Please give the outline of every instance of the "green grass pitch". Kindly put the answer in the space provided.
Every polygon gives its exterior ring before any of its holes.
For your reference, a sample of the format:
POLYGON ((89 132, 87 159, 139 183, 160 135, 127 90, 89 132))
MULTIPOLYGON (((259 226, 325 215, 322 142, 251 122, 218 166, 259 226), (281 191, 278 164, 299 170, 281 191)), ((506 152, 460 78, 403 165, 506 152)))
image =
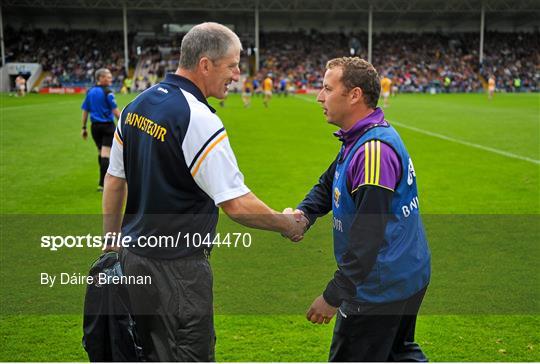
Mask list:
MULTIPOLYGON (((540 246, 539 227, 540 199, 540 98, 538 94, 498 94, 490 102, 485 95, 397 95, 385 111, 386 117, 399 131, 413 159, 418 180, 421 207, 433 256, 433 278, 418 320, 416 337, 431 361, 540 361, 540 246)), ((96 192, 98 172, 94 142, 80 139, 80 95, 31 95, 21 98, 0 95, 0 361, 87 361, 81 342, 83 286, 51 288, 39 286, 39 272, 52 271, 85 272, 99 252, 91 249, 50 252, 39 247, 39 235, 84 230, 99 233, 100 194, 96 192)), ((253 246, 235 249, 215 248, 213 256, 218 361, 326 361, 333 325, 319 326, 308 323, 302 315, 315 297, 321 292, 334 271, 329 220, 322 219, 306 236, 302 243, 295 245, 271 233, 242 228, 221 217, 219 231, 248 231, 253 234, 253 246)), ((251 108, 244 109, 239 96, 231 95, 222 108, 212 101, 224 123, 248 187, 277 211, 299 202, 339 151, 339 142, 331 135, 336 128, 327 124, 313 96, 274 97, 266 110, 261 98, 253 97, 251 108)), ((116 96, 120 106, 125 106, 135 95, 116 96)))

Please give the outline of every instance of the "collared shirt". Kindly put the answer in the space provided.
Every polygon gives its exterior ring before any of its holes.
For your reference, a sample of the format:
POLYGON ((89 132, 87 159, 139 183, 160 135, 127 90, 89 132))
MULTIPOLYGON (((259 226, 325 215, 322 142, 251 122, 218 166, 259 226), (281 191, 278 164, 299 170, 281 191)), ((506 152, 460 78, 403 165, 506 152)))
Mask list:
POLYGON ((112 91, 105 87, 97 85, 91 88, 87 93, 81 108, 89 113, 90 115, 91 122, 114 122, 114 115, 112 111, 118 107, 112 91))
MULTIPOLYGON (((181 146, 185 163, 196 183, 212 198, 217 205, 227 200, 241 196, 250 191, 245 185, 243 176, 238 167, 236 159, 229 143, 226 131, 214 108, 210 105, 198 87, 188 79, 174 74, 168 74, 161 83, 149 89, 149 94, 165 95, 170 91, 162 85, 170 86, 181 92, 187 101, 188 108, 182 110, 176 116, 185 133, 182 137, 181 146)), ((110 173, 125 179, 123 162, 120 152, 111 157, 110 173)), ((126 108, 123 112, 122 123, 119 123, 115 137, 117 149, 121 148, 122 128, 127 117, 126 108)), ((172 137, 157 131, 153 136, 159 141, 163 141, 167 137, 172 137)), ((171 99, 167 104, 174 108, 175 100, 171 99)), ((156 123, 161 124, 159 120, 151 120, 156 123)), ((160 108, 166 107, 162 104, 160 108)))
MULTIPOLYGON (((398 157, 395 151, 388 145, 375 139, 372 144, 370 140, 359 148, 353 157, 347 171, 347 181, 351 192, 357 190, 360 186, 367 185, 374 185, 394 190, 401 176, 401 165, 398 157), (376 171, 378 171, 377 178, 375 178, 376 171)), ((384 113, 380 108, 376 108, 373 112, 364 118, 356 122, 348 131, 340 130, 333 134, 342 141, 344 150, 342 159, 346 157, 359 138, 368 130, 376 126, 388 126, 388 122, 384 118, 384 113)))
MULTIPOLYGON (((225 201, 239 197, 250 191, 244 183, 244 178, 239 169, 222 122, 197 86, 189 80, 176 74, 168 74, 163 81, 140 94, 123 110, 115 134, 108 173, 127 180, 129 191, 122 233, 134 237, 158 233, 165 235, 190 232, 205 236, 214 232, 218 213, 216 206, 225 201), (173 215, 170 220, 163 218, 164 213, 173 215), (183 219, 180 215, 193 217, 183 219)), ((135 251, 139 254, 161 258, 174 258, 194 253, 185 247, 164 252, 143 250, 135 251)))

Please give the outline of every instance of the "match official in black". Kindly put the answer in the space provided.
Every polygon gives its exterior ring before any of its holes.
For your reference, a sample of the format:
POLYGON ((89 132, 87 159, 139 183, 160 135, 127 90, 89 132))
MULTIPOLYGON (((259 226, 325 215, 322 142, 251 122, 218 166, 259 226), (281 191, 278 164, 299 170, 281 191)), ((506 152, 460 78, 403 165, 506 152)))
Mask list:
POLYGON ((87 123, 88 115, 90 114, 92 137, 98 149, 98 163, 100 170, 100 177, 98 185, 98 191, 103 191, 104 178, 109 165, 109 160, 113 137, 115 130, 114 117, 120 119, 120 113, 112 90, 109 88, 112 84, 112 74, 107 68, 101 68, 95 72, 96 85, 88 90, 86 97, 82 105, 82 137, 85 141, 88 135, 87 130, 87 123))

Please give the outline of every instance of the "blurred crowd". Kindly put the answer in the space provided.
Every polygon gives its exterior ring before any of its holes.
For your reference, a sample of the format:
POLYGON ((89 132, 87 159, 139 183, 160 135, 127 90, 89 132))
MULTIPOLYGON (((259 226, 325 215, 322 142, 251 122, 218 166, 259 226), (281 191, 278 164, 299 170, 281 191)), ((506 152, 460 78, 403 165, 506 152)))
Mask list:
MULTIPOLYGON (((490 31, 485 34, 484 55, 483 64, 479 64, 479 33, 386 33, 373 35, 372 62, 381 76, 388 76, 397 92, 477 92, 483 90, 489 77, 495 76, 497 90, 510 91, 537 91, 540 72, 540 38, 537 33, 503 33, 490 31)), ((138 91, 143 90, 161 79, 166 72, 174 72, 178 65, 181 34, 140 40, 137 44, 131 47, 130 64, 137 66, 133 80, 127 78, 123 56, 123 37, 121 32, 101 32, 93 30, 81 30, 73 31, 52 29, 45 32, 40 30, 16 31, 8 27, 5 33, 7 62, 39 62, 50 74, 42 86, 54 86, 92 83, 95 70, 104 66, 111 70, 115 79, 115 86, 138 91)), ((274 84, 292 91, 321 87, 326 63, 331 58, 347 55, 356 55, 367 59, 367 33, 324 33, 312 31, 261 33, 260 71, 254 78, 262 81, 269 73, 274 80, 274 84)), ((244 52, 242 59, 243 72, 247 73, 253 57, 244 52)), ((250 48, 247 34, 242 36, 246 50, 250 48)), ((133 45, 134 34, 130 34, 128 43, 133 45)))
MULTIPOLYGON (((407 33, 392 33, 373 35, 372 62, 381 76, 389 77, 399 92, 474 92, 481 91, 488 78, 493 75, 499 90, 511 91, 524 90, 538 90, 538 82, 540 75, 540 38, 538 34, 486 32, 485 37, 483 65, 479 65, 479 33, 454 33, 450 34, 428 33, 417 34, 407 33)), ((357 55, 367 60, 368 37, 366 33, 347 34, 339 33, 321 33, 313 30, 309 32, 287 33, 269 33, 261 35, 261 69, 259 79, 270 73, 280 78, 285 78, 297 88, 320 88, 322 81, 326 62, 332 58, 347 55, 357 55)))
MULTIPOLYGON (((40 63, 45 71, 50 71, 49 75, 42 86, 83 85, 93 82, 95 70, 105 67, 111 70, 116 84, 121 84, 126 74, 124 67, 123 40, 123 33, 118 31, 103 32, 95 30, 75 30, 51 29, 47 31, 39 30, 16 30, 6 26, 4 38, 6 42, 6 62, 27 62, 40 63)), ((131 54, 132 61, 137 62, 131 54)))

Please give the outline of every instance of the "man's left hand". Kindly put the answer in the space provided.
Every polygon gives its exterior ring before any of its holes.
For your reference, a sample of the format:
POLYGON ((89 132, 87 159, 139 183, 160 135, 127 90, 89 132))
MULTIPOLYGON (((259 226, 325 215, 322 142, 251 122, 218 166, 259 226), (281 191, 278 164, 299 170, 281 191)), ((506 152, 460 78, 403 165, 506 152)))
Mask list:
POLYGON ((325 301, 322 295, 315 299, 308 311, 306 316, 308 321, 310 321, 313 323, 321 324, 323 323, 328 324, 336 313, 337 312, 337 308, 330 305, 325 301))

